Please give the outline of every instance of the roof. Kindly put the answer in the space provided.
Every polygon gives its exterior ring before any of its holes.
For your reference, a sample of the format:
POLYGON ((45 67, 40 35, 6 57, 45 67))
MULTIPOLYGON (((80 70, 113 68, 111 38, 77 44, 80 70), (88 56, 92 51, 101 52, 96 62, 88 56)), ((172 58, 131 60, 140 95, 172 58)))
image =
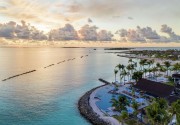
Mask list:
POLYGON ((176 78, 180 78, 180 74, 173 74, 172 77, 176 78))
POLYGON ((152 81, 146 79, 142 79, 138 81, 136 85, 134 85, 134 87, 141 90, 146 92, 147 93, 151 94, 152 96, 163 97, 168 97, 172 92, 175 88, 174 86, 167 85, 163 83, 152 81))
POLYGON ((168 97, 167 98, 167 99, 170 104, 177 101, 179 98, 180 100, 180 97, 176 96, 170 96, 168 97))

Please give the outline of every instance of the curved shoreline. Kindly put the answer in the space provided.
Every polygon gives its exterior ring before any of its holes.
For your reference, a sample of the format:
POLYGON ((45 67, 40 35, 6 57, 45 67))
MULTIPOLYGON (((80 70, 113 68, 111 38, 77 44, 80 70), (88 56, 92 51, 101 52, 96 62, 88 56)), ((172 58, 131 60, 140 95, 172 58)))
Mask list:
POLYGON ((99 115, 95 112, 93 110, 89 103, 90 96, 92 93, 93 92, 97 89, 101 87, 108 85, 106 84, 104 85, 102 85, 92 89, 84 94, 79 100, 78 103, 78 108, 80 112, 81 115, 85 118, 91 123, 94 125, 110 125, 110 123, 107 123, 109 122, 102 120, 104 119, 101 119, 99 115))

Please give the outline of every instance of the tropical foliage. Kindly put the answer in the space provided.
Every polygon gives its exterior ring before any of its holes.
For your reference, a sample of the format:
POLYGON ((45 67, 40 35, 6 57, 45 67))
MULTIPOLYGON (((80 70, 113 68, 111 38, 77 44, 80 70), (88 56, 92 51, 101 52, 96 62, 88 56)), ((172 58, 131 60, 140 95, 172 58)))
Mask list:
POLYGON ((170 121, 171 116, 170 115, 167 110, 167 103, 165 99, 157 99, 157 100, 152 103, 154 104, 149 105, 146 109, 147 116, 149 121, 152 125, 167 125, 170 121))
MULTIPOLYGON (((118 64, 115 68, 114 72, 115 76, 115 82, 116 80, 116 76, 118 72, 119 76, 120 83, 125 83, 127 77, 129 82, 133 81, 137 81, 136 82, 142 78, 152 78, 156 80, 160 76, 165 74, 169 81, 167 84, 175 85, 173 80, 170 74, 173 72, 175 73, 179 73, 180 71, 180 63, 171 64, 168 60, 162 63, 155 63, 153 59, 152 60, 146 59, 140 59, 139 62, 132 59, 129 59, 128 63, 130 63, 126 66, 122 64, 118 64)), ((145 108, 146 116, 148 119, 148 123, 150 123, 150 125, 167 125, 170 121, 175 114, 179 125, 180 123, 180 100, 176 101, 170 105, 169 106, 166 100, 162 98, 156 98, 150 105, 145 108)), ((115 109, 117 111, 121 113, 121 115, 116 117, 122 122, 122 123, 127 122, 128 115, 126 106, 130 106, 129 105, 134 109, 132 116, 137 119, 139 105, 134 99, 130 105, 129 102, 125 96, 119 96, 119 98, 117 99, 112 98, 112 105, 115 109)), ((132 94, 133 96, 135 92, 132 88, 132 94)), ((138 122, 133 124, 139 124, 139 123, 138 119, 136 121, 138 122)))
POLYGON ((179 125, 180 123, 180 100, 175 101, 177 102, 172 103, 170 108, 169 109, 170 114, 171 112, 171 116, 176 115, 177 123, 177 125, 179 125))
POLYGON ((129 59, 128 63, 130 63, 126 66, 122 64, 118 64, 115 68, 114 72, 115 76, 115 82, 116 80, 116 76, 119 71, 119 79, 120 83, 125 83, 127 77, 128 79, 128 81, 131 82, 131 80, 135 80, 137 82, 139 79, 144 78, 155 78, 156 81, 157 79, 157 77, 160 76, 166 72, 167 77, 170 77, 170 73, 173 71, 175 73, 176 73, 180 72, 180 63, 176 63, 173 65, 168 61, 163 62, 162 64, 158 63, 155 64, 153 59, 149 60, 145 59, 141 59, 138 63, 134 61, 131 59, 129 59), (139 69, 138 67, 139 65, 139 69))
POLYGON ((128 111, 127 110, 126 106, 129 105, 129 102, 125 96, 119 96, 119 98, 117 99, 114 98, 110 101, 112 101, 112 105, 115 109, 115 110, 120 112, 124 111, 128 111))

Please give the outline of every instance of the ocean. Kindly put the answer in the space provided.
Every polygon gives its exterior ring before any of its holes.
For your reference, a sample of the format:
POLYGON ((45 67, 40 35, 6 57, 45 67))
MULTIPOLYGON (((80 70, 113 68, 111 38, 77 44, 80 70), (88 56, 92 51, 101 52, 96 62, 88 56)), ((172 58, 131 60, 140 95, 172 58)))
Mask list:
POLYGON ((94 48, 0 48, 0 125, 89 125, 90 123, 83 118, 80 114, 77 107, 78 100, 83 94, 89 90, 102 84, 97 79, 102 78, 111 82, 114 81, 114 67, 119 63, 126 65, 128 63, 128 59, 123 57, 119 57, 115 54, 111 53, 105 53, 106 51, 102 48, 98 48, 95 51, 94 48), (22 75, 3 81, 2 80, 18 74, 22 74, 23 73, 32 70, 37 70, 34 72, 22 75), (62 62, 58 64, 58 62, 62 62))
POLYGON ((113 71, 115 66, 119 63, 127 63, 128 59, 116 56, 116 54, 105 53, 104 48, 98 48, 96 51, 92 48, 0 48, 0 125, 89 125, 88 121, 85 120, 79 113, 77 106, 78 100, 84 93, 93 88, 102 84, 98 80, 99 78, 103 78, 110 81, 114 81, 114 76, 113 71), (18 74, 21 74, 31 70, 37 70, 31 73, 22 75, 2 82, 2 80, 18 74), (43 68, 50 65, 55 64, 47 68, 43 68), (65 60, 67 61, 57 64, 59 62, 63 61, 65 60))

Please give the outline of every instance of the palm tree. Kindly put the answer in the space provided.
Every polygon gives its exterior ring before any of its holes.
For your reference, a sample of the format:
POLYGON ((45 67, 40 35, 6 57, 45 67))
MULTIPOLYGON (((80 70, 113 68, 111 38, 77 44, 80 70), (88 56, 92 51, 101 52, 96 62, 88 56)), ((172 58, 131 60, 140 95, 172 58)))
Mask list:
MULTIPOLYGON (((135 69, 135 64, 130 64, 125 68, 132 73, 130 73, 130 78, 132 78, 132 74, 134 69, 135 69)), ((131 82, 131 79, 130 80, 131 82)))
POLYGON ((134 68, 134 70, 137 66, 137 62, 134 62, 133 66, 134 68))
POLYGON ((126 97, 124 96, 119 96, 119 98, 118 99, 114 99, 114 98, 110 101, 112 101, 112 105, 115 109, 115 110, 120 112, 124 111, 128 111, 127 110, 126 106, 130 104, 129 103, 126 97))
POLYGON ((149 77, 151 77, 152 68, 148 69, 147 69, 149 73, 149 77))
POLYGON ((121 74, 122 70, 126 67, 124 66, 125 65, 119 64, 115 67, 118 67, 119 71, 120 79, 120 83, 122 79, 121 74))
POLYGON ((122 125, 124 125, 125 120, 130 116, 128 115, 127 111, 123 111, 121 114, 120 118, 121 118, 122 125))
POLYGON ((153 125, 160 125, 158 124, 163 125, 169 123, 170 119, 169 113, 167 112, 165 106, 166 108, 166 104, 162 105, 160 105, 164 103, 164 100, 158 101, 156 100, 155 102, 147 107, 146 108, 146 112, 149 122, 153 125))
POLYGON ((167 71, 166 68, 165 69, 162 65, 159 70, 161 72, 166 72, 167 71))
POLYGON ((156 67, 161 67, 161 65, 158 61, 158 63, 156 63, 156 67))
POLYGON ((139 63, 140 65, 140 70, 144 70, 144 67, 147 63, 147 59, 141 59, 139 63))
POLYGON ((124 84, 125 82, 125 78, 127 75, 127 73, 125 69, 123 69, 121 73, 121 75, 124 79, 124 84))
MULTIPOLYGON (((132 107, 134 110, 133 114, 135 118, 137 118, 139 105, 136 101, 133 101, 132 103, 132 107)), ((138 121, 137 119, 137 123, 138 125, 138 121)))
POLYGON ((149 68, 154 64, 154 60, 150 60, 146 61, 146 62, 149 67, 149 68))
POLYGON ((153 75, 154 77, 155 75, 156 79, 157 81, 157 76, 156 71, 157 73, 158 69, 157 67, 153 67, 152 69, 153 75))
POLYGON ((116 81, 116 76, 118 72, 118 70, 116 69, 114 69, 115 79, 115 83, 116 81))
POLYGON ((143 74, 143 72, 139 71, 135 72, 134 72, 132 76, 132 80, 133 78, 136 82, 142 78, 143 74))
POLYGON ((169 111, 172 115, 170 116, 176 115, 177 123, 177 125, 179 125, 180 123, 180 100, 176 100, 178 101, 172 103, 170 108, 169 111))
POLYGON ((135 95, 135 90, 132 86, 132 90, 131 93, 134 98, 135 95))
POLYGON ((128 63, 132 64, 133 60, 131 59, 129 59, 128 63))
POLYGON ((160 74, 160 70, 161 64, 160 63, 156 63, 156 66, 159 72, 158 75, 160 74))
POLYGON ((172 64, 168 61, 165 61, 164 64, 166 68, 167 72, 167 77, 168 75, 168 71, 171 65, 172 64))
POLYGON ((144 71, 144 79, 146 76, 146 74, 149 70, 145 68, 144 71))
POLYGON ((128 70, 127 74, 128 78, 128 83, 130 80, 130 78, 131 74, 128 70))
POLYGON ((158 103, 161 109, 167 109, 168 108, 168 104, 167 101, 163 98, 157 98, 155 101, 158 103))
POLYGON ((178 73, 180 69, 180 63, 176 63, 172 66, 174 67, 172 69, 176 72, 174 73, 178 73))
POLYGON ((132 107, 134 110, 135 116, 137 116, 138 112, 139 104, 135 101, 132 102, 132 107))
POLYGON ((142 70, 142 67, 144 63, 142 59, 141 59, 139 63, 140 67, 140 70, 142 70))

